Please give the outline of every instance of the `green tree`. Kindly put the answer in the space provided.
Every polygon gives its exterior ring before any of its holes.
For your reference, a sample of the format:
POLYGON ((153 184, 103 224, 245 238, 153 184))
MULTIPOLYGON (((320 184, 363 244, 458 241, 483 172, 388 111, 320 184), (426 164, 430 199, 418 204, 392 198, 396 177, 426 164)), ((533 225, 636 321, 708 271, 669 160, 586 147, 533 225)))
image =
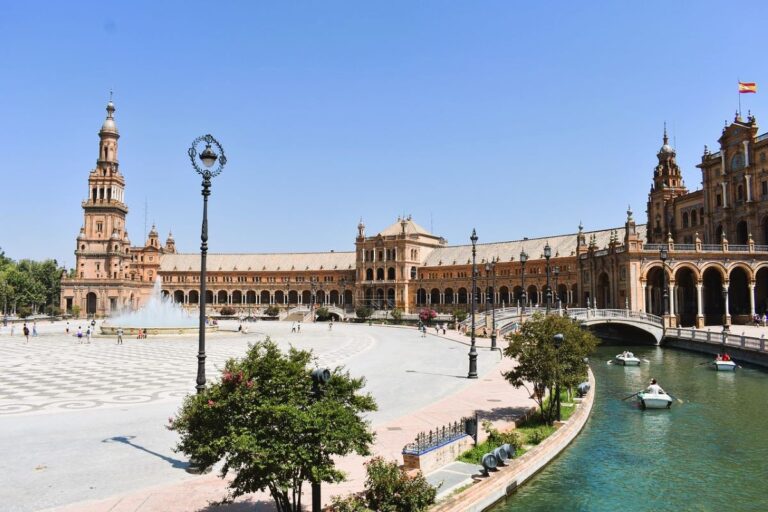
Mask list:
POLYGON ((279 315, 279 308, 275 305, 271 305, 266 308, 265 313, 266 315, 271 317, 275 317, 279 315))
POLYGON ((453 311, 453 315, 456 322, 461 322, 465 320, 468 316, 468 313, 463 309, 458 309, 458 308, 453 311))
POLYGON ((74 306, 73 304, 71 311, 72 311, 72 315, 76 318, 80 318, 79 317, 81 311, 81 307, 79 305, 75 304, 74 306))
POLYGON ((582 329, 578 322, 567 317, 551 316, 543 316, 537 314, 523 324, 519 332, 512 335, 504 354, 517 360, 515 368, 505 373, 505 378, 515 387, 527 387, 527 383, 534 383, 535 389, 529 390, 539 405, 543 420, 551 426, 555 418, 555 400, 545 401, 545 390, 552 392, 558 384, 563 389, 573 388, 586 377, 587 367, 584 359, 596 349, 599 340, 591 333, 582 329), (553 340, 554 334, 563 334, 563 342, 560 348, 556 348, 553 340))
POLYGON ((318 320, 323 321, 328 320, 330 317, 330 313, 327 307, 321 307, 316 310, 316 315, 318 320))
POLYGON ((369 308, 364 306, 360 306, 356 308, 355 312, 357 317, 364 320, 372 315, 372 310, 369 308))
POLYGON ((393 321, 397 324, 401 323, 403 314, 402 310, 396 308, 392 310, 391 314, 393 321))
POLYGON ((221 381, 206 388, 203 393, 187 396, 176 417, 170 420, 169 428, 178 432, 181 437, 176 449, 187 454, 204 466, 210 466, 223 459, 222 477, 233 471, 236 475, 229 485, 231 499, 247 493, 268 490, 279 512, 299 512, 301 508, 301 490, 305 481, 338 482, 344 479, 343 473, 335 467, 334 457, 354 453, 367 456, 375 435, 361 415, 377 408, 371 394, 361 394, 366 381, 362 378, 353 378, 340 368, 333 369, 329 382, 323 385, 321 397, 313 397, 311 371, 312 353, 292 348, 285 354, 268 338, 251 346, 243 359, 231 359, 226 363, 221 381))

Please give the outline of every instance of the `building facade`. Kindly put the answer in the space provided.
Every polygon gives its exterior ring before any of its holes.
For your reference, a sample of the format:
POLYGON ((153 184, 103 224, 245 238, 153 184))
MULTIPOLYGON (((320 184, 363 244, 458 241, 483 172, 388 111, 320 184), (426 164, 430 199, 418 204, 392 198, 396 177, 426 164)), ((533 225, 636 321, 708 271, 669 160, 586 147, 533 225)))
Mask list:
MULTIPOLYGON (((750 115, 745 123, 739 116, 722 130, 719 152, 712 153, 705 147, 701 163, 703 189, 689 193, 665 131, 657 159, 647 206, 648 224, 636 224, 630 208, 622 227, 586 232, 581 225, 575 233, 542 238, 476 244, 478 307, 515 307, 522 304, 543 305, 551 295, 551 306, 591 307, 640 310, 663 316, 668 325, 697 325, 745 322, 768 307, 768 173, 765 169, 768 135, 759 135, 755 118, 750 115), (662 247, 669 257, 660 260, 662 247)), ((126 229, 125 181, 119 170, 117 155, 118 132, 114 119, 114 104, 108 103, 106 119, 99 133, 99 155, 95 169, 89 174, 87 199, 83 201, 84 223, 77 240, 75 273, 62 280, 62 307, 70 311, 75 306, 88 315, 105 316, 120 310, 140 307, 157 279, 162 279, 163 292, 188 309, 196 309, 203 299, 213 311, 228 305, 242 314, 257 314, 268 306, 289 308, 326 305, 350 311, 360 306, 409 312, 428 306, 444 313, 468 308, 472 301, 472 245, 453 245, 418 225, 411 217, 402 217, 381 231, 368 235, 361 219, 352 252, 263 254, 208 254, 206 297, 199 297, 200 254, 177 254, 172 235, 162 245, 154 226, 143 246, 131 246, 126 229)))

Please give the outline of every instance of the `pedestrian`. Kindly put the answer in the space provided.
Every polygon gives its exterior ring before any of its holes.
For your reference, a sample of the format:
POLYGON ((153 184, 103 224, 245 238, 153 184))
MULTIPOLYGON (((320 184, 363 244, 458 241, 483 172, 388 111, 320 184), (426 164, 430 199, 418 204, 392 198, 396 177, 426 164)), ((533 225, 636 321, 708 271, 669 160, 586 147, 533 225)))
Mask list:
POLYGON ((91 329, 89 326, 86 331, 86 339, 88 344, 92 343, 91 342, 91 329))
POLYGON ((441 324, 443 335, 446 335, 446 324, 444 323, 441 324))
POLYGON ((297 325, 297 333, 300 333, 301 331, 301 322, 299 321, 297 325))
POLYGON ((333 320, 331 319, 329 323, 329 331, 331 331, 333 327, 333 320))
POLYGON ((292 324, 291 331, 292 333, 296 333, 296 322, 293 322, 292 324))
POLYGON ((78 326, 78 327, 76 335, 78 339, 78 343, 82 343, 82 339, 83 335, 81 328, 81 326, 78 326))
POLYGON ((36 327, 36 322, 33 322, 32 335, 33 337, 37 337, 38 335, 38 333, 36 327))
POLYGON ((439 335, 439 327, 436 323, 435 327, 436 335, 439 335))
POLYGON ((11 337, 14 336, 15 327, 15 323, 14 325, 12 322, 11 327, 10 333, 11 337))
POLYGON ((23 333, 26 339, 26 343, 28 343, 29 339, 29 335, 30 333, 29 329, 26 324, 27 323, 24 323, 23 328, 23 333))
POLYGON ((118 327, 116 331, 117 337, 117 344, 123 344, 123 329, 122 327, 118 327))
POLYGON ((67 334, 69 334, 70 330, 69 323, 67 320, 65 332, 67 334))

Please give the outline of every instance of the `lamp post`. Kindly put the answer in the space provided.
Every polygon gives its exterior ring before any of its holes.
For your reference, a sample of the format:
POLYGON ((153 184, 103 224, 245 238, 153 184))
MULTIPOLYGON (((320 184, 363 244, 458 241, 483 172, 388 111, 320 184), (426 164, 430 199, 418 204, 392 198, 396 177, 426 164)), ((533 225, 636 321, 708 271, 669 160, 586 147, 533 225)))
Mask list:
POLYGON ((561 308, 561 299, 558 286, 558 281, 560 270, 559 266, 554 266, 553 269, 555 296, 557 299, 558 314, 561 308))
POLYGON ((525 286, 525 265, 528 259, 527 253, 522 249, 520 255, 521 269, 521 282, 522 292, 521 299, 522 303, 521 316, 521 320, 524 313, 525 308, 527 304, 527 296, 525 286))
POLYGON ((546 262, 546 314, 549 314, 551 305, 551 300, 552 296, 550 284, 550 266, 551 248, 547 242, 544 248, 544 255, 546 262))
POLYGON ((562 345, 564 339, 563 334, 560 333, 553 336, 553 341, 556 351, 555 355, 556 359, 556 384, 555 388, 556 402, 556 409, 557 421, 561 421, 561 409, 560 390, 559 375, 560 371, 559 364, 559 350, 562 345))
POLYGON ((474 228, 470 238, 472 245, 472 289, 471 312, 471 345, 469 353, 469 370, 467 378, 472 379, 478 379, 477 368, 477 356, 475 330, 475 318, 477 295, 477 286, 476 249, 476 245, 478 238, 474 228))
POLYGON ((489 291, 488 298, 490 301, 492 312, 492 320, 491 343, 491 350, 496 350, 497 346, 496 326, 495 317, 495 303, 496 281, 496 275, 495 270, 496 262, 494 258, 489 264, 486 264, 486 273, 491 275, 491 286, 489 291))
POLYGON ((666 261, 668 258, 668 250, 666 246, 662 246, 660 250, 660 258, 662 262, 663 282, 663 315, 665 319, 665 323, 667 322, 667 318, 669 314, 669 302, 668 289, 666 267, 666 261))
POLYGON ((310 285, 311 289, 310 312, 312 316, 312 321, 315 322, 315 314, 314 314, 316 299, 316 291, 317 285, 316 281, 312 278, 310 285))
POLYGON ((202 176, 203 216, 201 234, 200 298, 199 319, 199 348, 197 357, 198 361, 196 388, 198 395, 204 391, 206 382, 205 369, 205 341, 206 277, 207 271, 206 266, 208 231, 208 222, 207 218, 208 198, 211 193, 211 179, 221 173, 227 161, 221 145, 210 133, 195 139, 188 151, 191 163, 196 172, 202 176), (205 143, 205 147, 202 152, 198 154, 197 148, 201 143, 205 143), (197 163, 196 157, 201 161, 203 168, 197 163), (218 154, 213 150, 212 146, 216 147, 218 154), (218 161, 218 166, 213 167, 218 161))
MULTIPOLYGON (((312 388, 312 396, 314 403, 322 398, 321 384, 325 384, 331 379, 331 374, 329 370, 325 368, 316 368, 311 373, 313 383, 312 388)), ((321 503, 321 484, 319 481, 311 480, 312 502, 312 512, 321 512, 322 508, 321 503)), ((320 448, 320 440, 316 438, 316 442, 318 445, 318 451, 320 448)))

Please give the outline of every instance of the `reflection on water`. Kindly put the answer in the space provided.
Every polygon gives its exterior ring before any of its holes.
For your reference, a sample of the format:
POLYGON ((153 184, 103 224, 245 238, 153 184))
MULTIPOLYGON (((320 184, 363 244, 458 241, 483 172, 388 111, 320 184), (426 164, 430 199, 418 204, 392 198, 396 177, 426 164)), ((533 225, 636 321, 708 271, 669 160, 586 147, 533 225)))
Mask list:
POLYGON ((747 366, 734 373, 716 372, 708 365, 699 365, 708 359, 700 354, 648 346, 625 347, 638 357, 650 360, 636 368, 605 364, 621 350, 614 346, 600 348, 590 361, 597 381, 597 392, 592 415, 583 432, 563 454, 502 504, 494 508, 494 512, 525 511, 663 511, 712 510, 768 511, 768 485, 765 481, 768 470, 768 372, 747 366), (621 399, 647 386, 651 378, 656 378, 665 390, 683 402, 676 401, 670 410, 641 410, 634 399, 621 399))

